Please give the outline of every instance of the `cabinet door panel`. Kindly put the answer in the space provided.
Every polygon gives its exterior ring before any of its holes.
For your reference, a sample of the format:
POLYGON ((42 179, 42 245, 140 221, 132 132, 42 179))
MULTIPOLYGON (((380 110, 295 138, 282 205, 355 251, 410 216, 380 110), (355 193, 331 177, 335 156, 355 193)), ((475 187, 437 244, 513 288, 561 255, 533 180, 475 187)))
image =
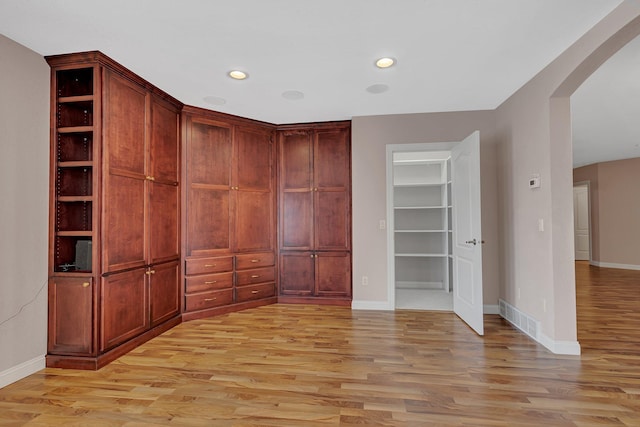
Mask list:
POLYGON ((144 176, 145 170, 145 119, 147 96, 146 91, 133 83, 105 70, 104 131, 104 145, 109 170, 119 170, 144 176))
POLYGON ((348 130, 344 129, 343 130, 319 131, 316 135, 314 154, 314 178, 315 186, 319 189, 328 188, 341 189, 345 191, 349 188, 350 178, 350 151, 349 134, 348 130))
POLYGON ((231 163, 232 149, 231 128, 212 124, 192 121, 188 136, 187 163, 187 172, 189 184, 204 184, 230 186, 231 163))
POLYGON ((313 193, 308 190, 303 192, 285 192, 281 194, 281 210, 280 217, 281 249, 290 249, 307 250, 312 249, 313 243, 313 193))
POLYGON ((332 253, 318 253, 316 260, 316 295, 326 297, 351 297, 351 258, 349 253, 343 252, 332 253))
POLYGON ((299 252, 297 253, 281 253, 280 258, 280 295, 312 296, 314 292, 314 258, 312 252, 299 252))
POLYGON ((240 190, 235 192, 236 196, 236 219, 235 236, 236 242, 235 247, 236 251, 241 252, 264 250, 272 250, 274 246, 274 214, 272 193, 266 192, 253 192, 240 190))
POLYGON ((309 133, 305 132, 297 132, 293 133, 284 133, 280 135, 280 143, 279 147, 280 159, 280 180, 282 189, 311 189, 312 185, 312 148, 311 139, 309 133))
POLYGON ((178 148, 178 114, 174 107, 153 96, 151 100, 150 125, 150 160, 149 175, 153 176, 156 182, 171 184, 179 181, 179 174, 178 161, 179 157, 178 148))
POLYGON ((231 224, 232 202, 230 197, 232 144, 230 127, 211 122, 189 119, 186 156, 187 198, 186 228, 187 256, 212 254, 231 251, 231 237, 230 230, 231 224))
POLYGON ((121 273, 113 274, 102 279, 101 343, 100 350, 105 351, 117 345, 146 331, 149 327, 149 305, 145 269, 136 269, 121 273))
POLYGON ((145 242, 144 235, 145 213, 145 181, 135 178, 117 175, 108 175, 106 193, 104 199, 104 211, 102 229, 102 236, 104 244, 103 259, 104 272, 112 272, 130 268, 141 267, 145 265, 145 242))
POLYGON ((150 310, 151 322, 151 327, 155 326, 177 315, 180 309, 179 302, 179 261, 156 265, 152 267, 153 274, 149 275, 150 310))
POLYGON ((231 248, 230 236, 229 191, 225 190, 215 190, 200 188, 194 188, 190 191, 187 210, 187 256, 220 252, 229 252, 231 248))
POLYGON ((349 201, 347 193, 343 191, 319 191, 315 193, 316 198, 315 209, 315 248, 318 250, 348 250, 350 245, 349 208, 349 201))
POLYGON ((92 307, 93 295, 92 277, 73 278, 69 277, 53 277, 49 284, 49 316, 48 353, 74 355, 90 355, 93 350, 92 340, 93 322, 93 311, 92 307))
POLYGON ((259 190, 265 192, 272 192, 273 174, 272 166, 273 158, 273 149, 271 141, 271 133, 265 133, 264 131, 238 127, 235 133, 235 138, 237 146, 237 176, 236 181, 240 190, 259 190))
POLYGON ((150 250, 149 263, 154 264, 177 259, 179 256, 179 198, 179 190, 177 186, 162 184, 155 182, 149 184, 151 190, 149 194, 150 214, 150 232, 148 237, 150 250))

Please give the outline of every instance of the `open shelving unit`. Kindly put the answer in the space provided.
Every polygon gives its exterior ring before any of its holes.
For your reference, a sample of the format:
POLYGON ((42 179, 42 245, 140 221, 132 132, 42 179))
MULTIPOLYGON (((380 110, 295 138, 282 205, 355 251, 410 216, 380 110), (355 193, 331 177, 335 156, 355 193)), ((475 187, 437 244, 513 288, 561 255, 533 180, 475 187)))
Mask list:
POLYGON ((449 159, 442 153, 434 154, 431 159, 429 153, 394 153, 393 182, 394 236, 395 280, 396 290, 431 290, 450 291, 451 264, 451 212, 450 195, 451 189, 449 159))
POLYGON ((53 159, 55 175, 55 193, 53 197, 55 201, 53 248, 53 272, 82 273, 91 273, 92 245, 94 238, 94 161, 93 149, 94 125, 94 67, 63 69, 56 71, 55 79, 56 87, 54 135, 53 159))

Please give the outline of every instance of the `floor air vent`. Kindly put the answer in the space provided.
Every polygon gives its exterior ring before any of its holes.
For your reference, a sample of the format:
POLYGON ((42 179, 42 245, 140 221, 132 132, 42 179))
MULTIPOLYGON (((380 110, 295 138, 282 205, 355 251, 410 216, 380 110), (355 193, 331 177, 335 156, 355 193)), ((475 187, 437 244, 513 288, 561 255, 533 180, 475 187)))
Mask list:
POLYGON ((533 318, 522 312, 505 301, 501 299, 499 301, 499 311, 501 316, 523 332, 537 341, 538 339, 539 322, 533 318))

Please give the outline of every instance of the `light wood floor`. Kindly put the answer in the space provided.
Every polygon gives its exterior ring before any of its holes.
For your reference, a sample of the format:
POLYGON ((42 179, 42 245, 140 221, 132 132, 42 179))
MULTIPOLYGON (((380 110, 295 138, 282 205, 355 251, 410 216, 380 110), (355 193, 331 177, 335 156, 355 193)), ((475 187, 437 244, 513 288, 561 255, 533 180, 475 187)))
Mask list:
POLYGON ((406 311, 388 312, 360 311, 324 306, 273 305, 209 319, 184 323, 97 372, 47 369, 0 390, 0 425, 65 426, 418 426, 454 425, 461 426, 590 426, 613 425, 640 426, 640 272, 597 269, 583 263, 577 264, 579 338, 583 352, 582 356, 555 356, 495 316, 485 316, 485 337, 481 339, 451 313, 406 311))

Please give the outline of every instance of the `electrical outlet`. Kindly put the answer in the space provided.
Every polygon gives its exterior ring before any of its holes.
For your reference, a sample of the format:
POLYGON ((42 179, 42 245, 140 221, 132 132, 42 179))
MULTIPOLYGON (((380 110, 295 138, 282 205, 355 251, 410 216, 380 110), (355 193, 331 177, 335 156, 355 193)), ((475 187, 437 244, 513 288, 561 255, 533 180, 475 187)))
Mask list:
POLYGON ((368 276, 362 276, 362 284, 363 286, 367 286, 368 284, 368 276))

